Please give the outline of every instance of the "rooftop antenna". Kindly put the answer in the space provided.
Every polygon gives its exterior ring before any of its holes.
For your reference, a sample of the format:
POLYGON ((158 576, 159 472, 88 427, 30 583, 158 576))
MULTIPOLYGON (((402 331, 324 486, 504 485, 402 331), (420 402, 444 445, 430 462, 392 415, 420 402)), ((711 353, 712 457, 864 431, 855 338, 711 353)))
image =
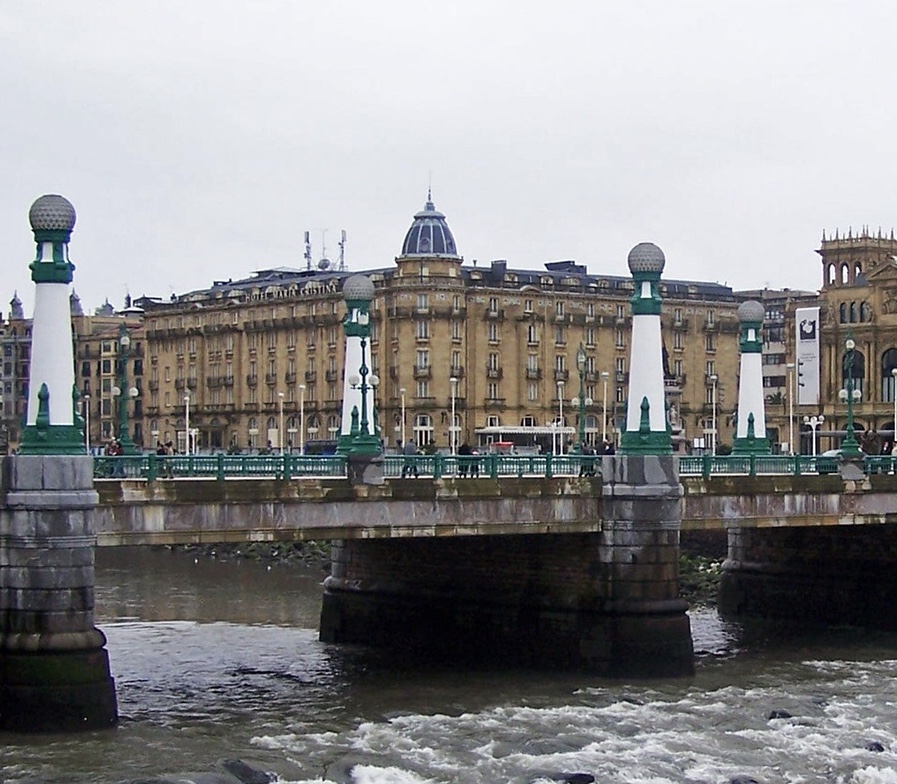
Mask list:
POLYGON ((309 231, 305 231, 304 234, 305 249, 304 258, 306 262, 306 271, 311 271, 312 265, 310 234, 309 231))
POLYGON ((318 269, 322 271, 329 269, 331 262, 327 256, 326 245, 326 229, 321 229, 322 237, 322 256, 318 263, 318 269))
POLYGON ((347 237, 346 229, 341 230, 341 239, 339 243, 339 254, 338 271, 343 272, 345 271, 345 248, 347 237))

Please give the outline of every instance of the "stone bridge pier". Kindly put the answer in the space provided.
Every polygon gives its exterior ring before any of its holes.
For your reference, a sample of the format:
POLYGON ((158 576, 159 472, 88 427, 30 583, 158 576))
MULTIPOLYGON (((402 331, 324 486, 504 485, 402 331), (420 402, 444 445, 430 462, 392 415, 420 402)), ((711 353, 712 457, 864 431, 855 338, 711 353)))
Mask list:
POLYGON ((893 568, 897 558, 897 523, 888 522, 876 525, 822 524, 796 527, 750 527, 733 524, 728 525, 728 555, 724 563, 718 605, 721 614, 748 615, 836 625, 844 624, 897 631, 897 571, 893 568))
POLYGON ((604 458, 603 529, 600 533, 539 534, 395 539, 350 539, 334 542, 332 574, 325 582, 320 631, 322 641, 367 644, 454 661, 550 668, 584 669, 608 676, 649 677, 690 675, 693 671, 693 652, 686 603, 678 598, 678 549, 681 512, 681 490, 673 456, 609 456, 604 458))
POLYGON ((117 723, 116 696, 102 632, 94 626, 94 546, 93 515, 98 496, 93 487, 92 457, 59 455, 18 455, 3 458, 0 509, 0 730, 24 732, 67 731, 108 727, 117 723))

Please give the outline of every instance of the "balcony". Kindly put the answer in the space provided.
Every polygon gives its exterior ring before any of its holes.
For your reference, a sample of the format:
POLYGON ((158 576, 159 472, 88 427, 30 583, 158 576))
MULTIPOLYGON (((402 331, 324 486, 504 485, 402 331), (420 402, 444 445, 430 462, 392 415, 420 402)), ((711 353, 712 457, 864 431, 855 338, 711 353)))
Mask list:
POLYGON ((339 370, 327 370, 325 373, 325 381, 331 383, 335 382, 339 380, 339 370))
POLYGON ((489 379, 501 379, 503 376, 503 370, 499 367, 495 367, 487 366, 486 371, 486 377, 489 379))
POLYGON ((629 379, 629 372, 617 371, 614 376, 616 383, 628 383, 629 379))
POLYGON ((258 382, 258 376, 254 374, 246 375, 246 381, 247 385, 251 386, 255 386, 258 382))
POLYGON ((413 377, 416 379, 428 379, 432 377, 432 370, 431 366, 427 365, 415 365, 413 371, 413 377))
POLYGON ((198 382, 197 378, 194 376, 187 379, 187 387, 194 390, 197 386, 198 382))
POLYGON ((285 375, 285 382, 288 384, 294 384, 297 378, 297 374, 294 372, 287 372, 285 375))
POLYGON ((484 402, 484 405, 487 409, 504 408, 506 402, 505 398, 491 398, 487 397, 484 402))
POLYGON ((315 370, 311 370, 305 372, 304 378, 307 383, 315 383, 317 374, 315 370))
POLYGON ((537 368, 526 368, 526 378, 529 380, 538 380, 542 378, 542 371, 537 368))
POLYGON ((484 312, 484 318, 488 320, 503 320, 505 317, 505 313, 504 309, 491 309, 484 312))
POLYGON ((569 380, 569 371, 565 369, 555 369, 554 373, 554 377, 555 381, 565 381, 569 380))
POLYGON ((185 387, 185 379, 181 378, 177 378, 174 382, 175 389, 179 390, 183 390, 185 387))
POLYGON ((265 373, 265 383, 270 386, 276 385, 278 377, 276 373, 265 373))
POLYGON ((159 388, 159 382, 155 379, 151 379, 148 383, 149 390, 153 391, 157 391, 159 388))

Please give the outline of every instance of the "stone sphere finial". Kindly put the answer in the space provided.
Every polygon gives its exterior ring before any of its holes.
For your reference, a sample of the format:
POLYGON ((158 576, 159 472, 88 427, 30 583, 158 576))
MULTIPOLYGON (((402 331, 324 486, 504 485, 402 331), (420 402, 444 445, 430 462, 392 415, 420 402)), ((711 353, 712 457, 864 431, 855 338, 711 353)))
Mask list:
POLYGON ((647 242, 642 242, 633 247, 628 256, 628 264, 629 268, 632 273, 644 272, 650 272, 659 273, 663 271, 665 264, 665 257, 663 252, 658 246, 653 243, 647 242))
POLYGON ((362 275, 352 275, 346 279, 343 285, 343 296, 346 301, 371 301, 374 296, 375 288, 373 283, 369 277, 362 275))
POLYGON ((763 322, 765 315, 765 308, 760 302, 751 300, 741 303, 738 308, 738 316, 741 323, 758 322, 763 322))
POLYGON ((76 213, 72 204, 63 195, 49 194, 40 197, 33 203, 29 211, 29 220, 33 231, 62 231, 71 232, 76 222, 76 213))

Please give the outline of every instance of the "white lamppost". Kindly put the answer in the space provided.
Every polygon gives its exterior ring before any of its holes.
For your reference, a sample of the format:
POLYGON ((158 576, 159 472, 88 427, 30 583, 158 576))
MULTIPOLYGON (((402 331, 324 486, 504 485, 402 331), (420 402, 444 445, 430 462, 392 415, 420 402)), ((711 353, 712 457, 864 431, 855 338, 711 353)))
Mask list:
MULTIPOLYGON (((83 405, 85 416, 85 450, 88 455, 90 454, 90 395, 86 393, 83 397, 83 405)), ((895 408, 895 421, 897 421, 897 408, 895 408)))
POLYGON ((558 449, 556 454, 563 454, 563 426, 564 422, 563 411, 563 393, 565 382, 560 379, 557 383, 559 412, 558 421, 558 449))
POLYGON ((814 458, 817 454, 817 444, 816 440, 817 436, 817 430, 825 421, 824 415, 805 416, 803 419, 804 424, 809 426, 812 431, 812 455, 814 458))
POLYGON ((185 452, 188 456, 192 454, 190 418, 190 395, 185 395, 183 400, 185 405, 185 452))
POLYGON ((788 398, 789 418, 789 448, 791 455, 796 454, 794 447, 794 389, 793 384, 795 365, 794 363, 787 363, 788 398))
POLYGON ((305 396, 306 384, 299 384, 300 396, 300 431, 299 454, 304 455, 305 429, 304 397, 305 396))
POLYGON ((892 377, 894 380, 893 390, 894 408, 893 422, 894 426, 894 433, 892 439, 892 455, 897 454, 897 368, 893 368, 891 371, 892 377))
POLYGON ((284 421, 284 392, 278 392, 279 404, 279 416, 278 439, 278 450, 279 454, 283 455, 283 443, 284 421))
POLYGON ((451 389, 451 412, 450 435, 450 446, 451 454, 455 455, 457 450, 457 446, 456 442, 457 438, 456 433, 456 401, 458 378, 452 375, 449 380, 451 389))
POLYGON ((712 438, 711 442, 712 446, 711 453, 715 455, 717 447, 717 392, 718 376, 714 374, 709 377, 712 383, 712 430, 711 434, 712 438))
POLYGON ((400 388, 401 408, 401 439, 404 445, 406 439, 406 400, 405 402, 406 389, 404 388, 400 388))
POLYGON ((602 397, 602 418, 603 422, 602 427, 602 441, 607 442, 607 419, 606 415, 607 405, 607 396, 609 376, 610 375, 608 371, 603 371, 601 374, 603 384, 602 397))

